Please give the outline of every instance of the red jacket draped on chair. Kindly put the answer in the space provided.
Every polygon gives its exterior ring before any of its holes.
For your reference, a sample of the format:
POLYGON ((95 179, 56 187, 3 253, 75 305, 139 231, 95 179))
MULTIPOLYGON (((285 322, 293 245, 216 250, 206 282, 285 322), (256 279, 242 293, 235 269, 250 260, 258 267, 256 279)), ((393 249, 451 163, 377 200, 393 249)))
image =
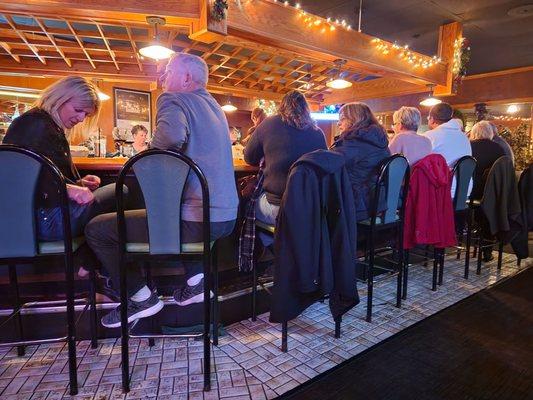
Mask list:
POLYGON ((451 196, 451 190, 452 174, 443 156, 439 154, 430 154, 416 163, 412 169, 405 212, 404 235, 404 248, 409 249, 418 244, 428 244, 440 249, 456 245, 454 214, 451 196))

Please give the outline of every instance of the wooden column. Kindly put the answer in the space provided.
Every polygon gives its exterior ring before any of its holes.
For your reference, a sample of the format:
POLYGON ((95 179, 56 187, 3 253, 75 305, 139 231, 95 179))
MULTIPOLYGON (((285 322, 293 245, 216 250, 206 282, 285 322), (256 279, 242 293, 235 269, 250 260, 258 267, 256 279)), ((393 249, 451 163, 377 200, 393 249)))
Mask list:
POLYGON ((227 35, 227 18, 222 19, 221 21, 217 21, 213 18, 212 14, 213 0, 199 0, 200 10, 200 17, 198 22, 193 23, 192 31, 188 38, 206 43, 211 43, 217 41, 223 41, 225 36, 227 35))
POLYGON ((439 85, 435 88, 434 95, 450 95, 455 94, 453 90, 453 81, 454 77, 452 72, 453 68, 455 44, 456 40, 462 37, 462 24, 458 22, 454 22, 440 26, 439 32, 438 55, 447 66, 446 79, 446 86, 439 85))

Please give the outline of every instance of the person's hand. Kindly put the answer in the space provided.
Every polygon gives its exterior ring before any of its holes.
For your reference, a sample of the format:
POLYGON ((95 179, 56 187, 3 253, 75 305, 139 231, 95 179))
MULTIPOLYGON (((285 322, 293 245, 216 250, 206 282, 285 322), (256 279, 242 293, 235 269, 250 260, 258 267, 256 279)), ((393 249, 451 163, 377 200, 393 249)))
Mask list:
POLYGON ((89 188, 92 191, 96 190, 100 185, 101 181, 99 177, 94 175, 86 175, 81 179, 80 184, 85 187, 89 188))
POLYGON ((76 185, 72 185, 68 184, 67 187, 67 192, 68 198, 74 201, 78 204, 83 205, 89 204, 94 200, 94 196, 90 189, 86 187, 81 187, 76 185))

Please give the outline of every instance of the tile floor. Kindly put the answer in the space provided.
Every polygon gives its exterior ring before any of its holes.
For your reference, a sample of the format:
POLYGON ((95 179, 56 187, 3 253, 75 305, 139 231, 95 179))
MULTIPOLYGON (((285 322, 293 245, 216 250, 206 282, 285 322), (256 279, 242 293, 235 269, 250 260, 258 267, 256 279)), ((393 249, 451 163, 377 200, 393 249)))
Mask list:
MULTIPOLYGON (((229 326, 225 337, 221 338, 218 348, 214 348, 213 359, 212 391, 203 393, 202 358, 202 344, 198 342, 172 339, 156 340, 156 344, 151 350, 146 341, 131 340, 132 390, 126 397, 121 391, 120 340, 100 340, 98 349, 91 349, 87 340, 78 344, 79 379, 80 389, 76 399, 122 399, 151 398, 180 400, 185 399, 272 399, 284 393, 415 323, 504 278, 519 272, 514 256, 505 255, 503 269, 498 273, 495 261, 483 267, 481 276, 471 271, 470 280, 464 280, 462 262, 447 257, 444 284, 435 292, 430 291, 431 269, 416 265, 410 269, 409 296, 400 310, 394 307, 395 293, 395 277, 388 277, 375 285, 373 323, 364 322, 366 297, 361 285, 360 292, 363 301, 343 318, 341 339, 333 338, 334 325, 327 304, 316 303, 289 325, 289 353, 283 353, 278 349, 281 341, 280 326, 268 323, 268 314, 261 315, 256 323, 246 320, 229 326)), ((68 398, 68 376, 66 348, 63 343, 28 347, 26 357, 17 357, 15 349, 0 348, 0 399, 60 400, 68 398)), ((531 261, 523 263, 521 270, 533 265, 531 261)))

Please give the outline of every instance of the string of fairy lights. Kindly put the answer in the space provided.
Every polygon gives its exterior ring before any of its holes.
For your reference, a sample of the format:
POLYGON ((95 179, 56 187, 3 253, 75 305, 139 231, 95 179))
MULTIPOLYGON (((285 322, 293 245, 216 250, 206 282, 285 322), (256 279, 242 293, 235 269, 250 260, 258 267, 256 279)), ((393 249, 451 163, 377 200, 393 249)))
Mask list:
MULTIPOLYGON (((331 17, 325 18, 311 14, 304 10, 299 2, 291 2, 287 0, 262 0, 268 2, 277 4, 281 6, 295 10, 302 21, 308 28, 316 28, 322 33, 331 32, 337 29, 345 29, 347 32, 353 30, 352 26, 344 19, 334 18, 331 17)), ((395 42, 391 43, 375 37, 372 42, 377 50, 384 55, 392 54, 396 53, 397 57, 414 68, 421 68, 426 69, 431 67, 436 64, 441 62, 440 58, 436 56, 431 57, 418 54, 410 50, 408 45, 401 45, 395 42)))
POLYGON ((523 117, 518 117, 499 115, 501 116, 494 116, 494 120, 495 119, 502 121, 514 121, 519 122, 517 121, 524 122, 528 122, 528 124, 531 120, 531 118, 523 117))

